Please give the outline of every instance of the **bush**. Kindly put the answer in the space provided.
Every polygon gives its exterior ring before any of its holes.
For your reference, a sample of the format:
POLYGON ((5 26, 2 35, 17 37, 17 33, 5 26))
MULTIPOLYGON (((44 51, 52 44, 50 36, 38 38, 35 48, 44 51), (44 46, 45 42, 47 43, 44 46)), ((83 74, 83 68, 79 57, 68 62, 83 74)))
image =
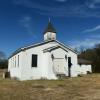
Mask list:
POLYGON ((8 61, 6 60, 2 60, 4 61, 0 61, 0 69, 4 69, 8 68, 8 61))

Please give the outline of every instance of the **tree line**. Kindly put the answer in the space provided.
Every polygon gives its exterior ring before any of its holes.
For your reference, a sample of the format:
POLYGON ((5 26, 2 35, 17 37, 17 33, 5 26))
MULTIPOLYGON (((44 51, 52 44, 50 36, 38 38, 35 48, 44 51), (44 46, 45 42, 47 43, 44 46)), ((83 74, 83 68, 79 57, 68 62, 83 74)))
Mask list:
POLYGON ((0 51, 0 69, 3 69, 8 68, 8 61, 6 56, 4 52, 0 51))
MULTIPOLYGON (((87 49, 81 48, 81 50, 78 56, 78 58, 86 59, 87 60, 91 61, 92 67, 92 71, 95 73, 100 73, 100 44, 97 44, 93 47, 95 48, 87 49)), ((3 69, 8 67, 8 61, 6 56, 4 52, 0 51, 0 68, 3 69)))

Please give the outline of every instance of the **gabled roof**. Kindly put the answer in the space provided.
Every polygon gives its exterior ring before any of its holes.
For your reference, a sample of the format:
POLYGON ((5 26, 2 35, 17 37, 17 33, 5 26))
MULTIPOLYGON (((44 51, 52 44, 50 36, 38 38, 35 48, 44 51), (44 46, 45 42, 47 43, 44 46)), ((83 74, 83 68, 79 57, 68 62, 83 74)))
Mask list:
POLYGON ((40 42, 42 43, 37 43, 33 45, 25 46, 18 49, 14 52, 13 52, 9 58, 10 58, 20 52, 28 49, 33 48, 37 46, 40 46, 47 43, 54 41, 55 40, 49 40, 51 41, 40 42))
POLYGON ((51 32, 56 33, 56 31, 51 22, 49 22, 44 32, 44 34, 48 32, 51 32))
POLYGON ((50 52, 59 48, 61 48, 66 51, 68 52, 65 48, 59 45, 55 45, 57 46, 54 46, 44 49, 43 52, 50 52))
POLYGON ((48 41, 47 41, 39 43, 32 45, 23 47, 18 49, 13 53, 12 54, 9 58, 10 58, 18 53, 22 51, 28 50, 28 49, 32 48, 46 44, 52 42, 56 42, 61 46, 67 49, 72 51, 73 52, 77 54, 78 53, 71 48, 70 47, 63 44, 56 40, 50 40, 48 41))
POLYGON ((73 49, 67 45, 64 44, 56 40, 55 40, 57 43, 66 48, 69 50, 70 50, 75 53, 78 54, 78 52, 77 52, 73 49))

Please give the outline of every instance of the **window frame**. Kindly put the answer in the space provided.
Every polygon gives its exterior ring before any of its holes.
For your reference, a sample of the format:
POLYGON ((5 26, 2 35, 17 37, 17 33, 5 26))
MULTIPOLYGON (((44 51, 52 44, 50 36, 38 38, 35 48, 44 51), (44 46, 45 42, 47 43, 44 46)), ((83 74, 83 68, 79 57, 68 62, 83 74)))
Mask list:
POLYGON ((16 55, 15 57, 15 68, 16 66, 16 55))
POLYGON ((18 56, 18 64, 17 62, 19 68, 19 54, 18 56))
POLYGON ((37 68, 38 67, 38 55, 37 54, 33 54, 31 55, 31 66, 32 68, 37 68), (34 59, 36 60, 34 61, 34 59), (36 58, 35 57, 36 57, 36 58), (34 62, 33 61, 34 61, 34 62), (35 62, 36 61, 36 62, 35 62))

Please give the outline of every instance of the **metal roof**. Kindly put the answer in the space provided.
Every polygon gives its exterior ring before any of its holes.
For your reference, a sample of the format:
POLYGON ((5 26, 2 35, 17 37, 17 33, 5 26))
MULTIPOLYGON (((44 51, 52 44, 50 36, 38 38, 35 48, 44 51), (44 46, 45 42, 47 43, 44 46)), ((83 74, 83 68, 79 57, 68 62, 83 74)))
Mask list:
POLYGON ((85 59, 79 58, 78 59, 78 64, 92 64, 92 62, 85 59))
POLYGON ((49 22, 43 34, 48 33, 46 32, 51 32, 56 33, 56 31, 51 22, 49 22))
POLYGON ((57 45, 55 46, 54 46, 44 49, 43 52, 50 52, 56 49, 61 48, 67 52, 69 51, 65 50, 67 49, 62 46, 58 45, 57 45))
POLYGON ((67 46, 56 40, 50 40, 48 41, 47 41, 39 43, 32 45, 26 46, 18 49, 13 53, 11 55, 9 58, 10 58, 18 53, 22 51, 24 51, 28 49, 32 48, 46 44, 50 42, 56 42, 60 45, 67 49, 72 51, 73 52, 77 54, 77 52, 68 46, 67 46))

